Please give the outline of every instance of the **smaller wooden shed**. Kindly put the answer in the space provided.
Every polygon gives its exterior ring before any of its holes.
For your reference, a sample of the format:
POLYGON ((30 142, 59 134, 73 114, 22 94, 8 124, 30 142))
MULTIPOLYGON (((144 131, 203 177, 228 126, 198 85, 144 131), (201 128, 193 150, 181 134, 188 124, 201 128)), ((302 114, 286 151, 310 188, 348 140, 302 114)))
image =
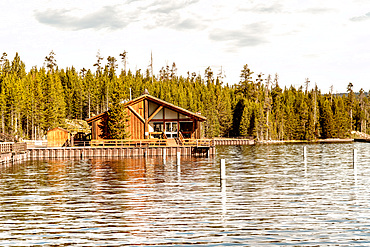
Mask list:
POLYGON ((47 132, 47 146, 50 147, 60 147, 64 146, 68 143, 69 139, 69 131, 65 129, 58 127, 52 129, 47 132))

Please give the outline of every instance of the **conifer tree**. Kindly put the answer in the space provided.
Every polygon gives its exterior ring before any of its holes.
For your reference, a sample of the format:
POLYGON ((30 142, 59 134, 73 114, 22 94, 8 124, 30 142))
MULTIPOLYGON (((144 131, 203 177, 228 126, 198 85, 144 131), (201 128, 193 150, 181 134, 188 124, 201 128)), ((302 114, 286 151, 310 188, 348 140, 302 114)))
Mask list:
POLYGON ((353 84, 350 82, 347 87, 347 91, 348 95, 347 105, 349 113, 350 119, 350 129, 352 132, 353 128, 353 111, 354 105, 355 95, 353 91, 353 84))
POLYGON ((250 107, 246 100, 245 99, 243 106, 244 104, 244 106, 241 117, 239 131, 240 135, 245 137, 250 136, 250 125, 252 109, 250 109, 250 107))
POLYGON ((344 138, 349 136, 350 125, 349 116, 346 111, 342 97, 335 97, 333 102, 334 106, 334 114, 335 132, 334 137, 340 138, 344 138))
POLYGON ((282 140, 284 135, 284 116, 282 91, 284 91, 278 86, 277 75, 275 78, 275 85, 271 92, 272 100, 272 112, 275 129, 274 131, 275 135, 275 136, 272 137, 276 140, 282 140))
POLYGON ((126 139, 130 137, 130 134, 128 130, 129 124, 129 117, 127 111, 124 104, 117 101, 115 102, 110 104, 110 108, 108 112, 107 111, 108 116, 108 120, 107 121, 109 137, 112 139, 126 139))
POLYGON ((218 121, 220 124, 220 132, 221 136, 229 136, 230 130, 231 132, 232 122, 232 116, 231 101, 229 93, 226 88, 225 90, 221 91, 220 90, 220 95, 217 100, 218 100, 217 108, 218 110, 218 121))
MULTIPOLYGON (((178 76, 176 64, 163 66, 158 81, 149 70, 145 76, 139 69, 134 72, 122 70, 119 76, 116 75, 116 58, 109 56, 107 65, 102 64, 103 58, 98 52, 95 72, 83 69, 80 73, 73 67, 58 70, 53 50, 45 59, 45 66, 39 69, 32 67, 28 73, 17 52, 12 62, 8 60, 5 51, 0 59, 0 112, 1 122, 0 131, 28 138, 40 138, 51 128, 56 126, 65 118, 85 119, 105 111, 110 103, 129 99, 130 88, 132 98, 140 96, 146 87, 154 96, 194 112, 200 112, 206 117, 205 132, 208 137, 223 136, 252 136, 258 139, 304 139, 313 140, 317 138, 332 137, 344 138, 349 136, 351 129, 368 133, 369 107, 369 96, 366 96, 364 90, 360 90, 359 94, 355 94, 352 83, 348 84, 346 95, 333 95, 333 87, 328 95, 322 94, 317 86, 309 92, 307 79, 304 87, 279 87, 278 74, 272 82, 270 75, 265 81, 262 73, 256 74, 256 79, 252 79, 253 73, 246 63, 242 68, 239 84, 231 86, 223 84, 221 75, 215 79, 210 67, 204 72, 204 78, 198 74, 188 72, 187 77, 178 76)), ((126 53, 120 54, 125 64, 126 53)))
POLYGON ((252 79, 252 74, 255 72, 252 72, 248 66, 248 64, 245 64, 241 72, 239 86, 238 84, 237 92, 239 92, 246 96, 251 93, 251 83, 253 82, 252 79))
POLYGON ((327 98, 324 102, 322 111, 322 115, 321 119, 322 123, 322 134, 323 138, 331 138, 333 137, 334 127, 334 123, 333 114, 330 102, 327 98))

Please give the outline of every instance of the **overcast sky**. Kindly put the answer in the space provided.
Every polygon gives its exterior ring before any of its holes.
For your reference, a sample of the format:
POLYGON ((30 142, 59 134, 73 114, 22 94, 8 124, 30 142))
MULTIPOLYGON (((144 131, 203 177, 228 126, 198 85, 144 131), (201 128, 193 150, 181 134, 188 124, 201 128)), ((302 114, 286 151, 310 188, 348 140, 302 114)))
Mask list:
POLYGON ((50 51, 54 51, 59 69, 73 66, 79 70, 83 68, 93 69, 98 50, 105 59, 109 56, 114 56, 120 61, 119 54, 127 50, 128 68, 146 70, 150 62, 150 54, 153 53, 154 71, 157 75, 162 67, 176 62, 179 75, 186 76, 188 71, 204 74, 205 69, 210 66, 216 75, 223 70, 225 76, 224 81, 230 84, 238 83, 241 70, 246 63, 257 74, 261 73, 265 75, 278 73, 280 86, 301 86, 308 77, 312 86, 316 83, 323 92, 328 92, 332 84, 335 92, 345 92, 349 82, 353 83, 355 91, 370 90, 370 1, 362 0, 280 0, 276 1, 252 0, 235 0, 231 1, 211 0, 184 0, 180 1, 158 0, 77 0, 68 1, 52 0, 0 0, 0 52, 6 52, 11 60, 17 51, 26 65, 28 70, 33 66, 41 67, 50 51))

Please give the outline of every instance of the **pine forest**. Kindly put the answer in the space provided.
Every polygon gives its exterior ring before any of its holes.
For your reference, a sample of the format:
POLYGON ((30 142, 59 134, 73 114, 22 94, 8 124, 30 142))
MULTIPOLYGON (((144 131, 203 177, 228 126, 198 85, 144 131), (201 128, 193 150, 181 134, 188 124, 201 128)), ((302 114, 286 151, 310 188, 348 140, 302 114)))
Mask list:
POLYGON ((58 68, 55 54, 51 52, 45 59, 44 67, 33 67, 26 72, 26 66, 17 53, 11 61, 4 52, 0 60, 0 101, 1 133, 20 139, 41 139, 49 129, 63 125, 66 119, 78 119, 83 120, 106 111, 111 103, 123 101, 140 96, 146 88, 151 95, 194 112, 199 112, 208 119, 203 126, 204 136, 208 138, 219 137, 245 137, 257 140, 314 140, 324 138, 348 138, 353 131, 369 133, 368 125, 370 105, 369 96, 362 88, 357 94, 353 90, 353 84, 348 82, 347 91, 342 94, 322 93, 317 86, 309 90, 309 79, 297 88, 293 86, 281 88, 278 74, 272 75, 255 74, 246 64, 241 68, 240 80, 232 85, 225 84, 221 75, 216 74, 209 66, 202 74, 188 72, 186 76, 178 75, 175 63, 164 66, 155 76, 151 65, 144 70, 126 71, 126 51, 117 58, 109 56, 105 60, 98 52, 96 61, 92 61, 94 71, 83 69, 79 71, 72 67, 62 69, 58 68), (124 69, 118 70, 118 63, 124 64, 124 69))

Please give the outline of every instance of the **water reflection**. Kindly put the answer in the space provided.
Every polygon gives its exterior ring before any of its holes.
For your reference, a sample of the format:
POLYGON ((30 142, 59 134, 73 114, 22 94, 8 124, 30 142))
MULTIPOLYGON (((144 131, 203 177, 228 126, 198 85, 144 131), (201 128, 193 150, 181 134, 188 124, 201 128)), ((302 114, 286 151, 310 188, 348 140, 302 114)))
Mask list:
POLYGON ((72 160, 36 160, 0 167, 0 245, 8 246, 25 245, 75 245, 79 246, 104 245, 112 246, 133 245, 185 245, 196 244, 208 246, 233 245, 269 246, 274 245, 348 245, 367 246, 370 240, 368 229, 370 201, 369 163, 368 144, 331 144, 307 145, 307 159, 302 161, 302 145, 249 146, 243 147, 233 146, 219 147, 215 158, 200 158, 182 157, 179 165, 176 158, 148 158, 72 160), (226 159, 227 177, 225 181, 220 181, 220 159, 226 159), (352 148, 358 149, 357 169, 353 169, 352 148))

